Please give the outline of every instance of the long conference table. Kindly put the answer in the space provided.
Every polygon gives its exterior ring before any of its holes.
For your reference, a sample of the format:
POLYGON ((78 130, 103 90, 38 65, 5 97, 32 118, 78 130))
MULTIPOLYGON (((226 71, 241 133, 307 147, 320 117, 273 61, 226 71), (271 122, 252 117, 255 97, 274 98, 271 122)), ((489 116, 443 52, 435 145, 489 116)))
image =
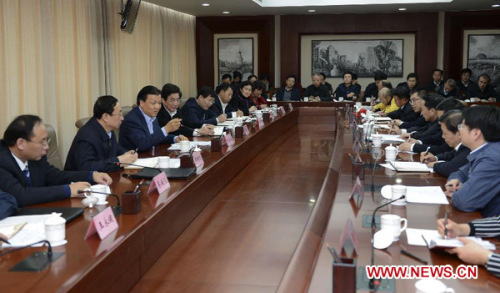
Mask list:
MULTIPOLYGON (((338 249, 340 237, 348 218, 352 220, 359 241, 357 266, 370 264, 371 248, 371 229, 363 227, 363 215, 369 215, 383 202, 379 188, 400 178, 405 185, 443 185, 446 179, 434 173, 417 174, 387 173, 384 168, 375 168, 375 193, 366 192, 361 204, 348 200, 353 186, 349 156, 352 151, 352 132, 344 122, 343 103, 293 103, 295 109, 261 128, 254 124, 248 137, 237 138, 234 147, 223 146, 220 153, 201 148, 205 164, 189 180, 170 180, 171 187, 166 194, 147 193, 148 186, 141 186, 141 212, 135 215, 118 215, 118 231, 101 241, 96 235, 83 240, 91 219, 99 210, 86 208, 83 216, 66 225, 67 244, 53 249, 65 254, 43 271, 36 273, 8 272, 12 267, 35 251, 42 251, 46 248, 31 248, 0 257, 0 292, 285 292, 332 292, 332 258, 325 246, 325 242, 338 249)), ((480 217, 480 213, 462 213, 447 205, 409 204, 403 208, 388 207, 378 213, 396 213, 408 219, 408 227, 434 229, 436 220, 448 212, 451 220, 464 222, 480 217)), ((376 250, 374 261, 378 265, 420 265, 416 261, 400 254, 400 249, 404 248, 435 265, 451 264, 454 268, 462 262, 455 256, 421 247, 409 246, 403 232, 400 242, 395 242, 387 250, 376 250)), ((458 292, 484 292, 500 290, 500 282, 481 267, 478 280, 442 280, 458 292)), ((113 181, 111 191, 119 195, 133 189, 140 180, 126 178, 121 174, 135 171, 123 170, 111 174, 113 181)), ((38 205, 49 207, 82 207, 81 198, 38 205)), ((415 280, 395 280, 396 293, 414 291, 415 280)), ((177 151, 169 152, 167 144, 156 148, 156 155, 179 156, 177 151)), ((367 147, 360 154, 367 165, 375 163, 367 147)), ((371 170, 367 168, 365 184, 369 190, 371 170)), ((401 159, 410 160, 412 156, 401 154, 401 159)), ((152 156, 148 151, 140 157, 152 156)), ((115 205, 114 200, 109 198, 110 205, 115 205)))

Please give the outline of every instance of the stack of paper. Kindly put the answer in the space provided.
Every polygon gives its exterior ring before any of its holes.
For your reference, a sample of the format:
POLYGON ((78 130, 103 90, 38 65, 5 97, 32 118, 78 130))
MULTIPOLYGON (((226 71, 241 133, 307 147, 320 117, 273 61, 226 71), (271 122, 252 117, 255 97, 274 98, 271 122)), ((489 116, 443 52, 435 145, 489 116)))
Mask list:
MULTIPOLYGON (((221 136, 224 130, 224 126, 216 126, 214 129, 214 136, 221 136)), ((233 124, 234 126, 234 123, 233 124)))
POLYGON ((399 172, 430 172, 434 169, 428 167, 426 164, 417 162, 411 162, 393 161, 389 162, 389 163, 394 169, 395 170, 399 172))
MULTIPOLYGON (((126 166, 125 169, 143 169, 143 167, 156 168, 157 168, 158 164, 158 157, 153 157, 151 158, 140 158, 136 160, 133 164, 139 166, 126 166)), ((176 158, 171 158, 170 161, 170 168, 179 168, 180 166, 180 159, 176 158)), ((180 150, 180 145, 179 148, 180 150)))
POLYGON ((237 122, 234 120, 227 120, 227 121, 216 124, 219 126, 235 126, 233 125, 237 122))
MULTIPOLYGON (((406 186, 407 190, 406 194, 406 198, 407 202, 412 203, 435 204, 449 204, 448 200, 446 196, 442 190, 440 186, 406 186)), ((392 185, 386 185, 381 188, 381 193, 384 198, 391 200, 392 198, 392 185)))
MULTIPOLYGON (((211 141, 190 141, 190 148, 193 148, 199 146, 206 146, 210 147, 211 145, 211 141)), ((180 151, 180 144, 178 143, 173 143, 168 149, 168 150, 173 151, 180 151)))
MULTIPOLYGON (((408 242, 408 244, 418 246, 426 246, 430 249, 439 249, 461 247, 465 245, 462 242, 455 238, 449 239, 443 239, 439 234, 437 230, 420 229, 416 229, 408 228, 406 231, 408 242)), ((486 241, 478 237, 465 237, 472 240, 473 240, 479 244, 484 248, 491 250, 495 250, 495 245, 489 241, 486 241)))
MULTIPOLYGON (((0 222, 0 226, 5 227, 14 226, 24 224, 24 227, 17 232, 12 238, 9 238, 10 245, 6 244, 2 245, 5 247, 14 247, 25 246, 45 239, 45 229, 44 222, 53 215, 48 214, 46 215, 42 215, 20 216, 9 217, 1 221, 0 222)), ((36 246, 43 246, 40 244, 36 246)))

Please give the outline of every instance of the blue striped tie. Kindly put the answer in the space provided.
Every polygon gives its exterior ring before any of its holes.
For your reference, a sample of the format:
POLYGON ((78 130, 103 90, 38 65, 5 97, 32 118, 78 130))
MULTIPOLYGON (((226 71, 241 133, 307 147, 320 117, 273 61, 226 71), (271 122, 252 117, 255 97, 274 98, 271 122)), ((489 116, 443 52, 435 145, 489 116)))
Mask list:
POLYGON ((30 172, 27 166, 23 171, 24 174, 27 180, 28 187, 32 187, 32 182, 30 176, 30 172))

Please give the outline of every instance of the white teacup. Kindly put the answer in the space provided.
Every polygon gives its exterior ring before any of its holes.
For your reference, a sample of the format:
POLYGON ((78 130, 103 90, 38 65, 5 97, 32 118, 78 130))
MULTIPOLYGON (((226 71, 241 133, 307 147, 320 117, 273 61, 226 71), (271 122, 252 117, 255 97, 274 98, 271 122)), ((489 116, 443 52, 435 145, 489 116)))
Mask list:
POLYGON ((424 279, 417 281, 415 284, 415 292, 418 293, 455 293, 454 289, 450 288, 449 288, 442 282, 438 280, 434 279, 424 279))
POLYGON ((365 98, 365 101, 370 103, 371 102, 371 98, 370 97, 366 97, 368 98, 365 98))
MULTIPOLYGON (((401 185, 395 184, 397 185, 392 185, 391 190, 392 194, 391 196, 392 200, 394 200, 401 197, 403 195, 406 197, 407 193, 407 187, 403 185, 401 185)), ((405 198, 403 198, 392 203, 393 205, 402 206, 407 205, 406 198, 405 198)))
POLYGON ((98 199, 98 201, 95 205, 103 205, 107 204, 107 200, 106 202, 107 196, 108 186, 103 184, 98 184, 85 189, 84 191, 87 191, 83 194, 87 197, 89 196, 94 197, 98 199), (90 195, 87 194, 90 193, 90 195))
POLYGON ((242 125, 243 123, 243 118, 241 117, 237 117, 239 118, 236 118, 235 124, 238 125, 242 125))
POLYGON ((273 95, 272 100, 272 101, 276 101, 277 99, 275 95, 273 95))
POLYGON ((386 161, 395 161, 398 152, 397 148, 391 145, 385 148, 385 151, 386 161))
POLYGON ((237 116, 237 112, 231 112, 231 114, 232 118, 236 118, 237 116))
POLYGON ((45 230, 45 236, 46 240, 50 242, 52 246, 62 245, 66 243, 65 236, 65 226, 66 220, 60 216, 56 213, 52 213, 52 215, 44 222, 45 230))
POLYGON ((381 229, 383 230, 387 230, 391 232, 393 237, 393 241, 398 241, 400 237, 401 232, 403 232, 407 227, 407 219, 401 218, 400 216, 392 214, 385 214, 381 216, 381 229), (402 222, 403 223, 403 227, 401 227, 402 222))
POLYGON ((190 151, 190 142, 188 141, 180 141, 180 150, 182 153, 186 153, 190 151))
POLYGON ((378 134, 373 134, 372 137, 373 146, 378 148, 382 146, 382 135, 378 134))
POLYGON ((158 157, 158 168, 170 168, 170 157, 166 156, 162 156, 158 157))
POLYGON ((344 100, 344 97, 338 97, 338 101, 341 102, 344 100))
POLYGON ((256 113, 256 117, 258 118, 262 118, 262 114, 263 115, 261 110, 258 110, 254 113, 256 113))
POLYGON ((307 97, 305 97, 303 98, 304 102, 308 102, 309 100, 309 98, 307 97))

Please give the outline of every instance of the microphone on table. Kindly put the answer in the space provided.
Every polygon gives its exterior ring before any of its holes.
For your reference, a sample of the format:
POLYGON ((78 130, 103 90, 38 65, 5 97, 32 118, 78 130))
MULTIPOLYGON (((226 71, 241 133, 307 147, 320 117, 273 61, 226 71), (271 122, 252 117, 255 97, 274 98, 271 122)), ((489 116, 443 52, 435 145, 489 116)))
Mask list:
POLYGON ((121 207, 119 196, 113 193, 108 193, 95 191, 87 190, 88 191, 82 190, 78 190, 77 193, 80 194, 88 194, 92 193, 101 194, 105 195, 112 196, 116 199, 117 203, 117 207, 121 207))
POLYGON ((374 179, 376 166, 378 162, 378 161, 382 156, 381 152, 380 154, 376 153, 378 154, 374 157, 375 159, 372 172, 371 181, 371 192, 373 193, 375 190, 374 183, 374 179))
POLYGON ((0 257, 15 252, 38 244, 43 243, 47 245, 47 256, 50 261, 52 258, 53 253, 52 251, 52 247, 49 241, 45 240, 43 240, 23 246, 12 249, 4 252, 0 253, 0 257))
MULTIPOLYGON (((376 224, 375 217, 377 211, 386 206, 392 203, 405 198, 405 195, 403 195, 398 198, 390 201, 379 206, 374 210, 372 217, 371 227, 372 231, 371 255, 371 266, 375 265, 374 264, 374 236, 376 228, 376 224)), ((372 290, 377 291, 380 280, 379 279, 371 278, 369 281, 369 289, 372 290)))

